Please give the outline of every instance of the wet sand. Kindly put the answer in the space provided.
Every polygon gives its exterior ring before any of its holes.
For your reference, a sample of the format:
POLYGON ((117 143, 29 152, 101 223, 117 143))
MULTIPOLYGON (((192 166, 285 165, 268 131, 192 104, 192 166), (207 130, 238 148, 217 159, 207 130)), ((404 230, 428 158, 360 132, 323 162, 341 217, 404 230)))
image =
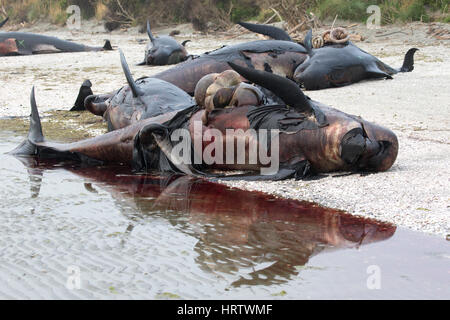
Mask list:
MULTIPOLYGON (((449 234, 450 138, 450 92, 447 87, 450 82, 450 42, 434 40, 426 34, 428 26, 418 23, 405 26, 384 27, 380 34, 366 30, 361 26, 355 29, 369 38, 356 44, 394 67, 400 67, 405 52, 411 47, 418 47, 414 72, 395 75, 393 80, 366 81, 342 88, 306 92, 311 98, 393 129, 399 138, 400 149, 397 161, 388 172, 364 176, 355 175, 335 177, 330 176, 316 181, 248 182, 234 182, 230 185, 250 190, 259 190, 282 197, 313 201, 325 206, 344 210, 354 214, 373 218, 444 237, 449 234), (403 31, 384 38, 375 36, 399 30, 403 31)), ((29 114, 29 95, 32 85, 36 86, 37 101, 41 112, 53 110, 68 110, 73 105, 80 85, 84 79, 91 79, 94 93, 108 92, 120 87, 126 82, 121 69, 117 51, 107 52, 67 53, 61 54, 0 58, 0 116, 25 116, 29 114)), ((102 45, 104 39, 110 39, 114 46, 119 46, 124 52, 135 78, 156 73, 168 67, 147 67, 134 65, 142 61, 147 37, 133 29, 105 34, 102 26, 91 22, 83 25, 83 31, 72 33, 65 29, 47 25, 35 26, 24 31, 40 32, 91 45, 102 45)), ((187 26, 179 26, 182 32, 178 40, 193 39, 187 46, 189 53, 198 54, 226 45, 256 39, 254 35, 247 34, 227 41, 223 36, 211 35, 193 35, 187 26)), ((176 28, 155 29, 158 34, 167 33, 176 28)))
MULTIPOLYGON (((245 191, 185 176, 156 177, 132 174, 124 167, 89 167, 28 159, 19 160, 3 153, 21 142, 21 137, 12 137, 0 132, 0 172, 3 179, 0 185, 0 198, 9 200, 0 202, 0 299, 339 299, 449 299, 448 271, 449 247, 445 240, 375 220, 357 218, 346 213, 295 200, 280 200, 262 193, 245 191)), ((168 313, 176 311, 169 307, 168 313)))

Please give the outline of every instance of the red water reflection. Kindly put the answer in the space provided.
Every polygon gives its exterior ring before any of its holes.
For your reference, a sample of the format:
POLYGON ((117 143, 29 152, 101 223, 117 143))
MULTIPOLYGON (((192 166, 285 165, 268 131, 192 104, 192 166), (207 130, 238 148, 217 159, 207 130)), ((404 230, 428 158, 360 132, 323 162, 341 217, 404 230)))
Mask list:
MULTIPOLYGON (((60 169, 67 170, 85 179, 85 186, 88 191, 95 192, 96 188, 107 190, 114 198, 123 200, 135 210, 129 214, 135 219, 137 214, 145 223, 145 217, 157 214, 176 226, 179 230, 193 236, 198 240, 193 250, 199 255, 194 259, 202 269, 216 273, 236 273, 240 277, 232 285, 264 285, 285 282, 300 272, 312 256, 325 251, 347 248, 354 248, 374 242, 388 239, 395 233, 396 227, 391 224, 369 219, 359 218, 338 210, 321 207, 316 204, 302 201, 282 199, 258 192, 245 191, 187 176, 159 176, 130 174, 128 168, 120 167, 104 167, 56 166, 52 162, 39 163, 32 159, 23 160, 33 179, 34 197, 38 194, 38 182, 43 170, 60 169), (241 277, 243 270, 251 270, 241 277)), ((122 205, 123 201, 117 201, 114 205, 122 205)), ((132 223, 127 231, 132 232, 132 223)))

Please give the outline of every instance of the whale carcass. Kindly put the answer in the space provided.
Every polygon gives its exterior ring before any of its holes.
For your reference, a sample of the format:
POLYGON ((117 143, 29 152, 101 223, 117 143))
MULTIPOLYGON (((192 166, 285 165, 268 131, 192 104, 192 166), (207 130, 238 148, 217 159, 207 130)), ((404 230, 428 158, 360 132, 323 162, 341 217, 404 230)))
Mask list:
MULTIPOLYGON (((226 176, 226 178, 270 179, 301 178, 316 173, 338 171, 386 171, 395 163, 398 150, 398 142, 394 133, 388 129, 308 99, 293 81, 270 73, 232 64, 229 65, 242 76, 260 87, 273 95, 253 102, 224 106, 223 98, 235 96, 223 95, 224 90, 216 90, 212 102, 218 102, 205 119, 206 110, 200 101, 193 105, 189 100, 178 110, 171 110, 152 117, 135 119, 125 126, 97 137, 66 144, 59 144, 46 141, 43 135, 33 89, 31 97, 31 123, 28 138, 11 153, 20 156, 35 156, 43 158, 54 158, 97 163, 121 163, 138 171, 179 172, 194 176, 209 177, 219 177, 213 171, 245 171, 246 175, 226 176), (267 165, 260 158, 254 162, 250 161, 252 142, 258 148, 267 148, 278 164, 275 170, 263 172, 267 165), (218 140, 224 149, 229 145, 244 144, 243 155, 244 162, 226 161, 218 155, 218 140), (172 135, 178 128, 188 133, 187 154, 176 153, 177 144, 172 135), (245 132, 251 128, 258 136, 228 135, 228 130, 240 130, 245 132), (211 146, 214 142, 215 149, 214 162, 207 161, 200 156, 208 153, 212 156, 211 146), (271 141, 260 139, 262 132, 270 132, 271 141), (276 139, 279 143, 274 148, 271 143, 276 139), (188 161, 200 157, 201 162, 188 161)), ((151 101, 150 96, 143 100, 145 83, 133 80, 123 59, 123 66, 127 76, 128 86, 123 88, 128 106, 137 105, 132 110, 145 110, 146 101, 151 101)), ((243 101, 247 101, 248 90, 242 90, 243 101)))

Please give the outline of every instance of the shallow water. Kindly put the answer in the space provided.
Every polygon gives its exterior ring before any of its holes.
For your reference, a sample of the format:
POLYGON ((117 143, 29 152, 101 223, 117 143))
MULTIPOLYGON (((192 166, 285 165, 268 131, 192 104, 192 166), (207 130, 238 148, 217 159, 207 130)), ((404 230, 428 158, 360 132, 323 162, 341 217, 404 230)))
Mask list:
POLYGON ((401 298, 450 298, 449 273, 449 242, 439 238, 411 231, 378 221, 360 219, 339 211, 320 207, 310 203, 278 199, 258 193, 242 191, 184 176, 167 177, 129 174, 128 169, 119 167, 87 167, 15 158, 4 153, 14 148, 23 138, 0 133, 0 247, 0 298, 126 298, 171 299, 175 298, 244 299, 401 298), (75 288, 68 288, 68 284, 75 284, 75 288))

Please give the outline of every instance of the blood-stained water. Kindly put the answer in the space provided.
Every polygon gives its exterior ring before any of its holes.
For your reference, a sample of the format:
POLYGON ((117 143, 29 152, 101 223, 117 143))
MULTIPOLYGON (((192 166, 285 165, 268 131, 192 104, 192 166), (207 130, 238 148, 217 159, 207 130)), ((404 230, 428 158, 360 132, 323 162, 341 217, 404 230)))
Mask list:
POLYGON ((450 255, 447 241, 400 228, 388 223, 356 217, 344 212, 301 201, 281 199, 261 193, 240 190, 199 179, 178 175, 168 176, 133 174, 128 167, 96 167, 12 157, 4 153, 14 148, 21 139, 2 134, 0 142, 0 231, 0 298, 145 298, 154 299, 189 298, 224 299, 255 298, 278 299, 331 298, 449 298, 448 268, 450 255), (68 281, 80 285, 68 287, 68 281))

